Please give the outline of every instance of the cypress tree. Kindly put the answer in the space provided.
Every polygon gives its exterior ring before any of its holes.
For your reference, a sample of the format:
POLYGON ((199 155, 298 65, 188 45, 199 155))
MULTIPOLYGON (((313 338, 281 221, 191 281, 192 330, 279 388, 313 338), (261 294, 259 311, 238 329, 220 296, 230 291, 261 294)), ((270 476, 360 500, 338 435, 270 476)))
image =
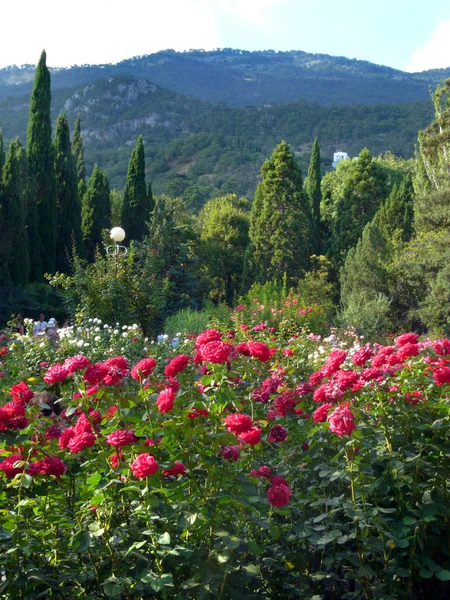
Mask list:
POLYGON ((149 210, 150 214, 154 212, 153 211, 155 207, 155 200, 153 194, 152 187, 152 183, 150 182, 149 181, 147 193, 149 205, 149 210))
POLYGON ((129 163, 126 184, 123 201, 122 214, 122 225, 128 235, 128 239, 141 241, 147 232, 147 223, 149 219, 151 206, 149 200, 145 178, 145 156, 143 139, 140 135, 132 152, 129 163))
POLYGON ((58 217, 57 226, 56 265, 56 270, 67 274, 70 270, 69 257, 73 244, 78 252, 81 248, 81 206, 77 189, 77 175, 75 161, 71 147, 69 127, 65 114, 61 114, 57 119, 55 137, 55 169, 57 196, 58 217))
POLYGON ((271 158, 264 163, 261 170, 262 179, 257 188, 250 218, 250 247, 246 255, 245 278, 251 273, 261 283, 276 279, 280 280, 285 272, 290 284, 294 284, 308 267, 311 252, 310 235, 311 222, 308 199, 304 190, 301 172, 287 143, 284 141, 275 148, 271 158))
POLYGON ((413 221, 414 217, 413 204, 414 191, 411 176, 407 175, 402 181, 399 186, 395 184, 390 194, 384 203, 377 212, 374 218, 376 223, 383 235, 387 240, 393 240, 395 237, 404 242, 409 241, 412 236, 413 230, 413 221))
MULTIPOLYGON (((4 146, 2 129, 0 126, 0 176, 2 172, 2 171, 5 161, 5 157, 4 146)), ((1 186, 1 182, 0 180, 0 184, 1 186)), ((1 176, 0 179, 1 181, 1 176)))
POLYGON ((5 228, 5 234, 8 239, 9 251, 7 255, 7 263, 10 277, 13 282, 20 285, 26 285, 29 279, 30 261, 26 226, 27 214, 27 161, 25 149, 17 138, 10 143, 3 171, 3 220, 5 228))
POLYGON ((32 231, 31 274, 33 280, 39 280, 45 272, 55 272, 56 242, 56 187, 54 171, 54 153, 52 139, 50 108, 51 104, 50 79, 50 74, 46 64, 46 54, 43 50, 37 66, 33 90, 31 95, 29 119, 27 133, 27 152, 30 187, 30 203, 35 205, 29 213, 28 228, 32 231))
POLYGON ((74 156, 76 164, 78 194, 80 199, 82 199, 86 191, 86 187, 85 178, 86 174, 85 170, 84 151, 84 146, 81 134, 81 119, 79 113, 75 122, 72 143, 72 152, 74 156))
POLYGON ((103 229, 110 229, 111 225, 111 209, 109 185, 106 174, 95 164, 93 172, 89 180, 87 190, 82 201, 82 210, 81 214, 82 220, 81 229, 85 256, 89 261, 93 260, 96 246, 101 243, 103 229))
POLYGON ((320 206, 322 197, 321 190, 320 154, 320 150, 317 138, 315 138, 312 149, 305 188, 309 199, 312 223, 312 236, 315 254, 319 255, 321 251, 321 223, 320 206))

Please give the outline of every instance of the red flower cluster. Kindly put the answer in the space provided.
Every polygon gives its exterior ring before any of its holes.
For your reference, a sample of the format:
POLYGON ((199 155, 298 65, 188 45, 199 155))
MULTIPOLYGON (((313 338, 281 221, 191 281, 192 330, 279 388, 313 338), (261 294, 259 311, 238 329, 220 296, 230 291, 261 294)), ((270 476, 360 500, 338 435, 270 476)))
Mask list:
MULTIPOLYGON (((267 494, 268 499, 271 504, 276 507, 280 507, 288 505, 292 493, 287 485, 282 483, 278 485, 273 485, 268 489, 267 494)), ((273 482, 273 477, 272 482, 273 482)))
POLYGON ((288 436, 288 433, 286 429, 281 425, 274 425, 271 429, 269 434, 268 441, 271 442, 278 443, 282 442, 286 440, 288 436))
POLYGON ((126 428, 122 430, 118 430, 114 431, 106 437, 106 443, 115 447, 119 447, 129 445, 136 442, 138 439, 133 431, 127 430, 126 428))
POLYGON ((25 408, 21 401, 18 402, 12 401, 0 408, 0 430, 17 430, 26 428, 28 425, 28 420, 25 416, 25 408))
POLYGON ((180 462, 175 462, 173 466, 168 469, 164 470, 163 471, 163 475, 167 476, 168 477, 178 477, 179 475, 184 476, 186 475, 187 470, 185 466, 180 462))
POLYGON ((13 397, 13 401, 17 402, 21 402, 27 404, 34 396, 34 392, 28 388, 27 384, 23 382, 15 385, 11 387, 10 393, 13 397))
POLYGON ((328 417, 328 420, 330 424, 330 431, 336 433, 339 437, 343 437, 345 435, 351 435, 352 431, 357 428, 356 427, 353 414, 350 410, 347 402, 340 404, 328 417))
POLYGON ((64 380, 69 374, 68 369, 60 363, 56 363, 55 365, 49 368, 43 378, 46 383, 50 385, 53 385, 59 382, 64 380))
POLYGON ((173 409, 175 397, 175 393, 172 388, 167 387, 159 393, 156 403, 158 410, 162 413, 166 413, 173 409))
POLYGON ((256 358, 262 362, 267 362, 270 358, 271 354, 269 349, 266 344, 259 342, 251 341, 247 343, 248 349, 250 356, 256 358))
POLYGON ((86 369, 90 364, 90 359, 82 355, 76 355, 65 360, 62 366, 67 370, 69 376, 74 373, 78 370, 86 369))
POLYGON ((156 365, 156 361, 152 357, 146 358, 139 361, 131 370, 130 376, 136 381, 140 382, 144 378, 151 374, 156 365))
POLYGON ((201 347, 201 354, 202 360, 206 362, 210 362, 216 364, 222 364, 226 362, 234 347, 229 343, 217 341, 212 341, 207 343, 201 347))
POLYGON ((229 415, 225 419, 225 423, 227 430, 237 436, 241 435, 243 433, 251 430, 253 426, 253 422, 250 416, 243 414, 238 414, 234 413, 229 415))
POLYGON ((222 338, 222 334, 215 329, 210 329, 202 332, 196 339, 195 343, 196 347, 200 348, 205 345, 211 342, 216 341, 220 341, 222 338))

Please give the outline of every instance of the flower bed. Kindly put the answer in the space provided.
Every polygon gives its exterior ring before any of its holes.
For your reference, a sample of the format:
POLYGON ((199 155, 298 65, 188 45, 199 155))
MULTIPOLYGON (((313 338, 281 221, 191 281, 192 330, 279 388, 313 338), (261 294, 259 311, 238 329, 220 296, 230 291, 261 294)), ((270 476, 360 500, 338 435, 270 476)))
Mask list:
POLYGON ((63 340, 57 348, 39 340, 5 341, 2 359, 4 401, 0 409, 0 475, 1 517, 0 594, 6 598, 272 598, 334 599, 347 598, 446 598, 450 578, 449 425, 450 340, 419 342, 413 333, 397 337, 393 346, 364 345, 354 337, 349 348, 334 336, 324 339, 314 334, 301 334, 289 339, 265 326, 249 323, 230 333, 212 329, 172 350, 169 345, 149 345, 135 328, 114 334, 127 343, 117 348, 117 338, 76 346, 63 340), (51 361, 42 360, 41 350, 49 350, 51 361))

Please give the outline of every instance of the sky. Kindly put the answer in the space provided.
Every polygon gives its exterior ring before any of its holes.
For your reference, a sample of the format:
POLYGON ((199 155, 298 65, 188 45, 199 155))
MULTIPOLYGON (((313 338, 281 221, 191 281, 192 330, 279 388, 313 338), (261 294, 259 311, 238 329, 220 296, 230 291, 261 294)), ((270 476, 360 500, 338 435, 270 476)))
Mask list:
POLYGON ((375 0, 368 2, 361 0, 76 0, 17 0, 3 4, 0 13, 0 68, 13 64, 36 64, 43 49, 47 51, 47 65, 55 67, 88 64, 115 63, 124 59, 172 48, 176 50, 230 48, 253 50, 300 50, 355 58, 409 71, 450 67, 450 0, 375 0))

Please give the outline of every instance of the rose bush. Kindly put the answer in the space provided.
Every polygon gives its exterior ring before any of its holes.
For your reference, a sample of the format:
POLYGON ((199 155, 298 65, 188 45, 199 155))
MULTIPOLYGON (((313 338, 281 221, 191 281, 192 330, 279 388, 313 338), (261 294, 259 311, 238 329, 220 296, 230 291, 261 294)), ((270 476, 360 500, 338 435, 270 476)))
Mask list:
POLYGON ((39 339, 6 340, 2 363, 0 418, 0 597, 13 599, 50 598, 105 598, 142 599, 152 597, 187 599, 208 598, 399 599, 446 598, 450 577, 449 402, 450 340, 420 341, 412 334, 396 337, 394 345, 365 344, 352 334, 346 340, 300 332, 290 336, 258 320, 258 311, 234 330, 218 325, 191 340, 181 340, 182 349, 146 342, 137 328, 109 331, 96 322, 72 331, 52 348, 39 339), (52 393, 64 409, 61 416, 46 417, 36 401, 43 390, 52 393))

